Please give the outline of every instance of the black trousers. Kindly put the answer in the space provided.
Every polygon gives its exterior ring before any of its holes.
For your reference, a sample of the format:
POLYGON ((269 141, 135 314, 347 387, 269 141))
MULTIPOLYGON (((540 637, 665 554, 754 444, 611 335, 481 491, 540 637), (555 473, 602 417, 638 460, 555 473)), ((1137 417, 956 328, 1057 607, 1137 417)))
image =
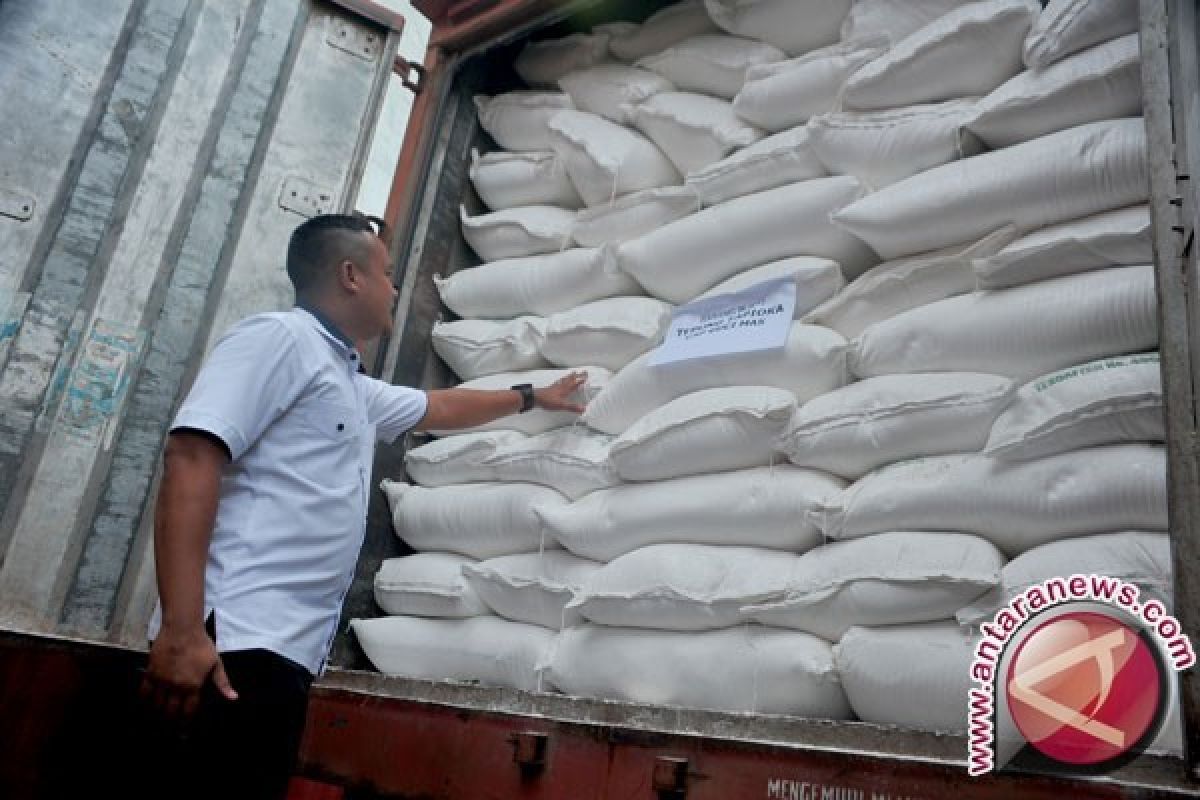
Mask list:
POLYGON ((147 737, 140 797, 269 800, 285 798, 303 732, 312 677, 304 667, 265 649, 222 653, 221 659, 239 699, 228 701, 210 683, 206 685, 197 714, 186 727, 172 726, 156 717, 151 709, 142 709, 147 737))

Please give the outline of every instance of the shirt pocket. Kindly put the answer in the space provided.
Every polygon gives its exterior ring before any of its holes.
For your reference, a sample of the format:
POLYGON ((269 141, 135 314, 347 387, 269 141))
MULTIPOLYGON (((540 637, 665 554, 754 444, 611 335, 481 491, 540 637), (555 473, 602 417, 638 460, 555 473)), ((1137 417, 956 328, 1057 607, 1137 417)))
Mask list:
POLYGON ((296 424, 292 427, 292 439, 288 448, 294 455, 294 461, 290 466, 301 477, 327 487, 337 487, 357 483, 362 469, 362 442, 365 426, 357 409, 342 403, 318 400, 311 400, 294 411, 296 424))

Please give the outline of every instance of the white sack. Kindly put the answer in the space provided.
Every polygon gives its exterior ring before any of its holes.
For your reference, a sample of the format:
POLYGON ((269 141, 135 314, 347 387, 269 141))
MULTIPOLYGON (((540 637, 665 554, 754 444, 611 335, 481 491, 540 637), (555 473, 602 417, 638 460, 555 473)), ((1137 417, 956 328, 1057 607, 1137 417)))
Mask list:
POLYGON ((543 627, 514 622, 491 616, 482 616, 459 620, 439 620, 414 617, 390 617, 352 620, 351 627, 372 664, 383 674, 426 680, 477 682, 484 685, 533 691, 541 687, 541 678, 536 669, 554 645, 555 633, 543 627))
POLYGON ((868 187, 879 189, 931 168, 982 152, 984 146, 975 136, 961 131, 962 126, 974 113, 976 102, 973 98, 880 111, 828 113, 811 119, 808 124, 811 147, 818 159, 830 173, 853 175, 868 187))
MULTIPOLYGON (((582 366, 577 369, 546 369, 492 374, 461 383, 456 388, 476 390, 506 390, 515 385, 529 383, 536 389, 548 386, 573 371, 586 372, 586 382, 575 392, 573 399, 584 405, 596 396, 611 379, 611 372, 601 367, 593 366, 582 366)), ((570 411, 551 411, 536 407, 528 412, 511 414, 478 426, 449 430, 429 430, 434 435, 453 435, 494 430, 513 430, 532 435, 541 433, 573 424, 580 416, 570 411)))
POLYGON ((1100 575, 1118 579, 1137 585, 1144 593, 1143 602, 1151 597, 1158 599, 1171 608, 1173 591, 1170 534, 1154 532, 1121 532, 1077 537, 1049 543, 1031 549, 1011 561, 1003 570, 1001 584, 958 612, 957 618, 963 625, 975 625, 989 621, 1012 600, 1032 587, 1052 578, 1068 578, 1073 575, 1100 575))
POLYGON ((744 38, 719 34, 701 34, 680 41, 661 52, 643 57, 636 62, 638 66, 662 75, 680 90, 703 93, 731 101, 741 89, 745 81, 746 72, 754 66, 784 60, 786 53, 770 45, 744 38))
POLYGON ((851 346, 848 360, 851 371, 861 377, 903 372, 962 371, 990 372, 1025 381, 1050 371, 1104 356, 1144 351, 1157 348, 1157 304, 1153 266, 1118 268, 1064 277, 1009 289, 975 293, 938 301, 872 325, 851 346))
POLYGON ((796 283, 795 319, 800 319, 811 310, 833 297, 846 286, 840 266, 832 260, 806 256, 799 256, 767 264, 744 271, 704 292, 695 299, 701 300, 727 293, 738 292, 770 280, 788 279, 796 283))
POLYGON ((643 705, 647 704, 722 711, 790 714, 822 719, 847 719, 851 712, 834 670, 830 644, 806 634, 751 625, 715 631, 682 633, 587 625, 566 629, 559 637, 545 676, 547 681, 565 693, 578 696, 599 697, 643 705))
POLYGON ((467 584, 462 571, 464 565, 475 564, 475 559, 452 553, 428 552, 383 560, 374 578, 373 585, 376 602, 387 614, 443 618, 459 618, 476 616, 489 613, 487 607, 473 588, 467 584))
POLYGON ((381 485, 390 505, 396 535, 414 550, 452 552, 478 559, 538 550, 544 546, 554 547, 553 541, 543 537, 539 524, 531 509, 534 503, 544 508, 566 504, 565 499, 554 490, 531 484, 467 484, 434 488, 427 488, 386 480, 381 485))
POLYGON ((1087 124, 999 150, 936 167, 866 196, 834 214, 835 221, 868 243, 885 259, 932 250, 977 238, 1012 222, 1022 233, 1064 220, 1145 202, 1148 191, 1146 136, 1141 117, 1087 124))
POLYGON ((847 278, 878 262, 868 246, 829 221, 830 213, 861 197, 865 191, 855 178, 841 176, 811 180, 739 197, 684 218, 619 246, 617 256, 621 269, 634 277, 648 292, 670 302, 681 303, 744 270, 787 257, 802 255, 830 258, 841 265, 847 278))
POLYGON ((696 631, 729 627, 749 620, 740 610, 745 606, 779 597, 787 589, 797 555, 781 551, 747 547, 726 547, 694 544, 657 544, 638 549, 618 557, 595 572, 567 607, 594 623, 625 627, 696 631))
POLYGON ((481 260, 487 262, 557 252, 564 249, 570 244, 575 212, 552 206, 537 206, 521 207, 470 216, 464 207, 460 205, 460 219, 464 238, 481 260))
POLYGON ((461 380, 469 380, 494 373, 544 368, 550 365, 540 354, 540 346, 545 332, 546 322, 543 318, 529 316, 505 321, 480 320, 438 321, 434 323, 431 337, 433 349, 461 380))
POLYGON ((841 28, 842 41, 875 36, 885 36, 894 44, 962 5, 963 0, 854 0, 841 28))
POLYGON ((795 396, 785 390, 761 386, 736 386, 709 389, 685 395, 651 412, 637 421, 611 444, 610 459, 623 480, 647 481, 771 465, 776 443, 796 408, 795 396))
POLYGON ((624 297, 599 300, 548 317, 540 352, 549 362, 562 367, 578 367, 592 364, 616 371, 660 343, 672 317, 672 306, 658 300, 642 297, 624 297))
POLYGON ((789 54, 798 55, 838 41, 841 26, 851 5, 851 0, 705 0, 705 5, 714 22, 726 32, 770 43, 789 54))
POLYGON ((1149 209, 1145 204, 1106 212, 1041 228, 1014 241, 995 254, 977 258, 973 265, 979 289, 1002 288, 1114 265, 1136 265, 1153 263, 1153 234, 1149 209))
POLYGON ((560 550, 503 556, 463 567, 462 574, 484 603, 497 614, 512 620, 557 629, 580 622, 579 614, 565 610, 565 606, 602 565, 560 550))
POLYGON ((406 470, 412 480, 423 486, 431 487, 480 482, 526 482, 553 488, 569 498, 577 498, 597 489, 612 487, 621 482, 609 461, 609 448, 612 437, 575 425, 532 436, 512 431, 491 431, 451 436, 408 450, 405 456, 406 470))
POLYGON ((832 502, 839 494, 844 482, 827 474, 784 465, 685 477, 665 481, 629 484, 597 491, 569 504, 545 504, 534 509, 549 534, 578 556, 606 562, 633 550, 653 544, 690 542, 702 544, 748 546, 802 552, 820 544, 820 535, 806 514, 819 503, 832 502))
POLYGON ((781 131, 804 123, 814 116, 840 109, 840 93, 848 78, 861 67, 886 52, 886 38, 846 41, 816 50, 798 58, 757 66, 747 72, 745 84, 734 100, 734 108, 741 117, 767 131, 781 131))
POLYGON ((631 122, 663 151, 683 176, 702 169, 720 160, 733 151, 749 146, 762 138, 764 132, 742 120, 727 101, 701 94, 671 91, 658 94, 635 106, 627 107, 631 122))
POLYGON ((772 601, 743 608, 743 613, 759 623, 802 630, 835 642, 853 625, 875 626, 933 621, 951 618, 958 609, 998 584, 1006 558, 989 542, 977 536, 957 533, 891 532, 831 544, 808 551, 796 559, 788 589, 772 601))
POLYGON ((700 202, 694 190, 686 186, 673 186, 642 190, 617 198, 613 202, 586 208, 578 213, 572 233, 574 241, 582 247, 598 247, 610 243, 618 243, 641 236, 700 209, 700 202))
POLYGON ((647 413, 681 396, 704 389, 740 385, 764 385, 791 391, 801 402, 843 385, 846 381, 845 340, 838 333, 820 327, 793 323, 786 345, 782 350, 761 351, 657 366, 647 364, 653 353, 643 355, 618 372, 599 396, 591 401, 582 420, 593 429, 619 435, 647 413))
POLYGON ((1141 75, 1138 34, 1132 33, 1062 60, 1044 69, 1023 72, 999 87, 980 102, 976 116, 968 124, 969 130, 993 148, 1000 148, 1089 122, 1140 115, 1142 111, 1141 75))
POLYGON ((1038 12, 1038 5, 1030 0, 984 0, 964 4, 901 40, 886 54, 862 67, 847 81, 842 97, 845 107, 852 109, 882 109, 986 94, 1022 70, 1021 46, 1038 12))
POLYGON ((873 324, 901 313, 939 300, 974 291, 976 282, 973 266, 975 258, 994 254, 1015 237, 1015 230, 1010 225, 966 247, 957 245, 934 252, 884 262, 862 274, 843 290, 803 317, 805 322, 821 325, 834 329, 849 339, 856 337, 873 324))
POLYGON ((590 68, 569 73, 558 81, 559 86, 569 95, 577 109, 599 115, 619 124, 629 125, 632 121, 629 114, 622 107, 626 105, 636 105, 659 93, 672 91, 674 87, 668 80, 648 70, 619 64, 602 64, 590 68))
POLYGON ((969 631, 952 622, 936 622, 916 625, 850 629, 834 648, 835 662, 849 702, 860 720, 882 725, 894 725, 913 729, 961 734, 967 730, 968 693, 972 685, 970 673, 975 643, 969 631))
POLYGON ((570 98, 565 93, 522 90, 518 90, 491 97, 478 95, 474 98, 479 124, 502 149, 514 151, 545 151, 551 149, 551 139, 548 127, 549 120, 561 110, 573 108, 570 98))
POLYGON ((562 163, 553 151, 512 152, 496 151, 480 156, 477 150, 472 150, 472 163, 468 174, 478 195, 490 209, 499 210, 523 206, 549 205, 572 209, 580 208, 582 202, 570 181, 562 163))
POLYGON ((1167 520, 1165 450, 1159 445, 1130 444, 1092 448, 1026 462, 1004 462, 978 454, 938 456, 888 466, 858 481, 824 509, 817 509, 826 536, 844 539, 893 530, 945 530, 971 532, 985 537, 1010 556, 1051 541, 1077 535, 1124 530, 1166 530, 1167 520))
POLYGON ((573 185, 589 207, 610 202, 616 197, 643 189, 680 184, 681 177, 661 150, 641 134, 610 121, 598 115, 579 111, 562 111, 549 120, 550 145, 561 158, 573 185))
POLYGON ((1035 22, 1024 43, 1023 54, 1025 64, 1032 69, 1044 68, 1069 55, 1092 46, 1138 30, 1139 16, 1137 0, 1050 0, 1035 22))
POLYGON ((733 198, 797 182, 826 176, 826 171, 811 150, 807 129, 800 127, 770 136, 702 169, 690 172, 686 177, 686 184, 698 194, 703 205, 711 206, 733 198))
POLYGON ((615 251, 605 248, 590 249, 576 248, 564 252, 497 261, 458 271, 445 278, 434 275, 433 280, 443 303, 460 317, 505 319, 528 314, 546 316, 606 297, 640 295, 644 293, 632 277, 618 268, 615 251))
POLYGON ((1163 396, 1159 355, 1155 352, 1130 356, 1105 358, 1039 377, 1020 388, 1013 403, 995 420, 985 450, 985 454, 1006 460, 1025 460, 1096 445, 1144 441, 1165 441, 1163 396))
POLYGON ((995 375, 950 372, 894 375, 869 378, 815 398, 796 411, 777 445, 793 464, 827 471, 853 480, 885 464, 925 456, 978 451, 984 446, 997 415, 1012 399, 1014 388, 1011 380, 995 375))
POLYGON ((719 32, 703 5, 702 0, 683 0, 663 8, 650 16, 639 26, 621 35, 614 35, 609 43, 610 52, 619 59, 629 62, 663 51, 678 42, 696 35, 719 32))
POLYGON ((592 67, 607 60, 611 35, 606 31, 588 33, 576 33, 557 39, 536 41, 526 44, 513 62, 513 67, 519 76, 528 84, 535 87, 552 87, 564 76, 571 72, 592 67))

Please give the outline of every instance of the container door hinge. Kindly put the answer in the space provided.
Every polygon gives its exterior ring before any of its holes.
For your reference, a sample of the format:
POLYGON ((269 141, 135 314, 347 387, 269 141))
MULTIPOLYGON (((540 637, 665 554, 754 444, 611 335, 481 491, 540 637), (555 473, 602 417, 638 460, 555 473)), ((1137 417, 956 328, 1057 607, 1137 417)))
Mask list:
POLYGON ((379 32, 367 29, 348 20, 331 16, 325 43, 365 61, 376 61, 384 44, 384 36, 379 32))
POLYGON ((426 74, 424 66, 418 63, 409 61, 401 56, 397 55, 394 60, 392 72, 401 77, 403 86, 415 94, 419 94, 424 89, 426 74))
POLYGON ((305 217, 310 217, 331 212, 335 205, 335 193, 331 190, 318 186, 299 176, 291 175, 284 178, 278 205, 284 209, 305 217))
POLYGON ((0 216, 8 217, 20 221, 27 221, 31 219, 35 208, 35 200, 32 196, 25 193, 0 187, 0 216))

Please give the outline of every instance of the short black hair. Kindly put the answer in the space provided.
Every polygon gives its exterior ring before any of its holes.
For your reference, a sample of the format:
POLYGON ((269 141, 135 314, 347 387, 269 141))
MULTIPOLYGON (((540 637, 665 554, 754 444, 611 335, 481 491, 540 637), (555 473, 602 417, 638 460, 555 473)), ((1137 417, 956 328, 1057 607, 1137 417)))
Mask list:
POLYGON ((352 214, 328 214, 313 216, 297 227, 291 235, 287 251, 286 270, 295 290, 299 294, 319 284, 324 276, 338 263, 347 259, 357 262, 366 258, 363 239, 359 234, 365 233, 377 236, 386 242, 387 228, 381 219, 356 213, 352 214))

